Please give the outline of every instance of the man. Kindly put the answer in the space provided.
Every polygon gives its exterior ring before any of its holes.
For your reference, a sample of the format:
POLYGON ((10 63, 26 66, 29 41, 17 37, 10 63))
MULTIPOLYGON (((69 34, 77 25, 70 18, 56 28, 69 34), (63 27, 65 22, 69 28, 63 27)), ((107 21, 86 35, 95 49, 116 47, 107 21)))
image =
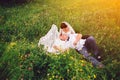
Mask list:
POLYGON ((60 39, 66 42, 64 43, 66 44, 64 44, 66 48, 66 49, 71 48, 75 49, 80 53, 87 59, 91 62, 93 62, 91 63, 95 66, 99 66, 97 67, 102 68, 103 66, 104 65, 93 57, 89 55, 88 50, 91 49, 94 53, 96 56, 98 54, 98 50, 94 37, 90 36, 86 37, 88 38, 82 39, 82 35, 80 34, 70 34, 69 36, 64 34, 60 36, 60 39))

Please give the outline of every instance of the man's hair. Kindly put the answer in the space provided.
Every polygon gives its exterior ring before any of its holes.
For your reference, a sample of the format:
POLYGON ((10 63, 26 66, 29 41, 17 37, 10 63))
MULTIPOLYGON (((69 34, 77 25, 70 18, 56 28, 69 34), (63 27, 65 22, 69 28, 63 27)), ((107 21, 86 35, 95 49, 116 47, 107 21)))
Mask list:
POLYGON ((63 28, 67 28, 67 25, 65 23, 61 23, 61 24, 60 28, 63 29, 63 28))

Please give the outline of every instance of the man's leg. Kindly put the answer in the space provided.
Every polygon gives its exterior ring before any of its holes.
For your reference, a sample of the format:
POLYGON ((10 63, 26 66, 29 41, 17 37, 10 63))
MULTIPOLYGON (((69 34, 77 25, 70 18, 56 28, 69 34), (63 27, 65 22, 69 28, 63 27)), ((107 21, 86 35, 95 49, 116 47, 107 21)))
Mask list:
POLYGON ((85 43, 85 47, 89 50, 92 50, 95 56, 99 58, 100 57, 98 53, 99 53, 98 48, 98 47, 95 40, 93 36, 91 36, 87 38, 85 43))
POLYGON ((86 47, 83 47, 82 50, 77 51, 82 54, 85 58, 91 62, 92 62, 93 66, 98 66, 99 67, 104 65, 93 57, 89 55, 86 47))

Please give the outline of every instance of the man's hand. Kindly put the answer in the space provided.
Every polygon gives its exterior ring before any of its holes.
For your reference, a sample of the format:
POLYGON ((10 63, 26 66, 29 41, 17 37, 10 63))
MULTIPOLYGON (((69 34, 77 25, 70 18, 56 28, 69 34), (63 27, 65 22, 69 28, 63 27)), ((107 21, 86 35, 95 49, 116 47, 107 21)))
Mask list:
POLYGON ((80 39, 81 39, 82 35, 83 34, 77 34, 76 39, 73 44, 75 47, 80 39))

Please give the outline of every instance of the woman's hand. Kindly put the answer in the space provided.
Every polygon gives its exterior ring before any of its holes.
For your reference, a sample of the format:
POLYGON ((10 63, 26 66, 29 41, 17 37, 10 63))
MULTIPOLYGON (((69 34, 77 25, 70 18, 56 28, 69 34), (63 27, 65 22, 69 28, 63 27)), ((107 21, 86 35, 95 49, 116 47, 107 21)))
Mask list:
POLYGON ((77 45, 77 41, 74 41, 73 45, 76 46, 77 45))

